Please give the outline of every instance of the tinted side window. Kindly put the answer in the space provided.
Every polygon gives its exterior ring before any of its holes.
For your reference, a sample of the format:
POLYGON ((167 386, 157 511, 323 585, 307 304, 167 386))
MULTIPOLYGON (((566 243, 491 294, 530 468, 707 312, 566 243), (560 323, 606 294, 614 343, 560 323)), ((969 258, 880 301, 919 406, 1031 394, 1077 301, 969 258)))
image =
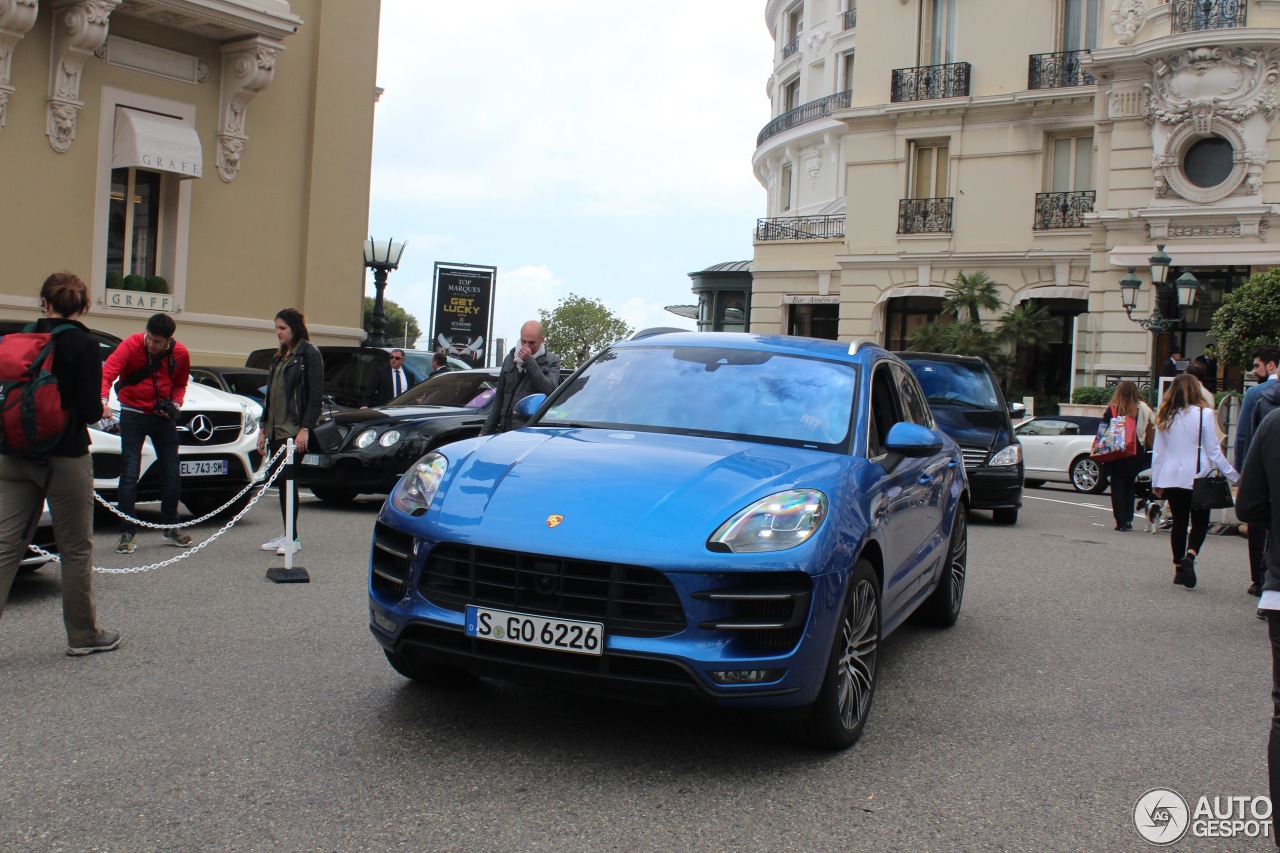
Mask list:
POLYGON ((897 379, 898 388, 905 411, 907 419, 916 424, 927 427, 933 428, 933 420, 931 412, 913 373, 908 369, 894 364, 893 368, 897 379))
POLYGON ((900 407, 897 390, 897 384, 892 372, 892 366, 887 362, 882 362, 875 366, 872 382, 870 408, 868 454, 868 458, 877 458, 887 453, 884 443, 890 428, 896 423, 904 419, 900 407))

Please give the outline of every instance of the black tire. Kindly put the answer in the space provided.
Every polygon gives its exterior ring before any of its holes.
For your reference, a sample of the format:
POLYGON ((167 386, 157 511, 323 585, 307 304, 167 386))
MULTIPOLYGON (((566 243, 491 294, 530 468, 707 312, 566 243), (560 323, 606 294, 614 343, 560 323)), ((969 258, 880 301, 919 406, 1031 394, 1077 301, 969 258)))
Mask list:
POLYGON ((356 490, 347 488, 328 486, 329 487, 310 486, 310 490, 315 497, 326 503, 345 504, 352 502, 360 493, 356 490))
MULTIPOLYGON (((182 502, 190 513, 197 518, 205 515, 222 506, 240 491, 221 493, 199 493, 182 496, 182 502)), ((247 493, 220 514, 221 517, 231 517, 244 508, 252 498, 257 489, 247 493)))
POLYGON ((1072 486, 1078 492, 1090 494, 1098 494, 1105 490, 1107 483, 1098 463, 1086 454, 1082 454, 1072 461, 1068 471, 1072 486))
POLYGON ((1024 481, 1024 487, 1033 488, 1038 488, 1043 487, 1046 481, 1042 480, 1034 480, 1028 479, 1024 481))
POLYGON ((388 662, 395 671, 406 678, 427 686, 442 687, 466 687, 476 682, 479 678, 471 673, 458 667, 415 659, 384 648, 384 653, 388 662))
POLYGON ((993 521, 998 524, 1005 525, 1013 525, 1017 523, 1019 512, 1019 508, 1002 508, 993 510, 993 521))
POLYGON ((873 566, 863 558, 854 567, 841 608, 822 685, 808 716, 803 722, 803 736, 808 743, 819 748, 836 750, 848 748, 860 738, 872 704, 877 674, 877 660, 880 637, 880 588, 873 566))
POLYGON ((958 509, 953 526, 948 553, 939 583, 935 590, 919 609, 924 622, 940 627, 949 627, 955 624, 961 609, 967 576, 967 516, 962 505, 958 509))

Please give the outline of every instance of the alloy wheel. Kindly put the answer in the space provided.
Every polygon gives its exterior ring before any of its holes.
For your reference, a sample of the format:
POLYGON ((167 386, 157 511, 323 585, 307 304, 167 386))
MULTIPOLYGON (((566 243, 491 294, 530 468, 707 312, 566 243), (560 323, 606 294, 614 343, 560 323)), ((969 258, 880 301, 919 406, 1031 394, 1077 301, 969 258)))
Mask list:
POLYGON ((958 612, 961 606, 964 591, 967 569, 967 521, 964 512, 958 512, 954 524, 952 547, 949 557, 949 568, 951 575, 950 595, 952 612, 958 612))
POLYGON ((1082 458, 1073 465, 1071 473, 1073 486, 1080 492, 1090 492, 1096 487, 1100 477, 1100 471, 1097 463, 1090 458, 1082 458))
POLYGON ((873 583, 865 578, 858 581, 841 625, 841 652, 838 665, 839 680, 837 698, 841 722, 847 730, 853 730, 868 712, 874 689, 878 643, 878 603, 873 583))

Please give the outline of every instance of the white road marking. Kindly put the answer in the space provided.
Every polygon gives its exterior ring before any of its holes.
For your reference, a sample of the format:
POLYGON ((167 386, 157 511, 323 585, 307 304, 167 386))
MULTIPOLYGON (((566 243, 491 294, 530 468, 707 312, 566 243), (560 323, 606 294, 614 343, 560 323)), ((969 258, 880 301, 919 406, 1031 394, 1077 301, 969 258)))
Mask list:
POLYGON ((1037 500, 1074 506, 1098 509, 1110 510, 1112 508, 1108 505, 1106 506, 1087 503, 1082 503, 1038 497, 1024 494, 1024 499, 1037 500))

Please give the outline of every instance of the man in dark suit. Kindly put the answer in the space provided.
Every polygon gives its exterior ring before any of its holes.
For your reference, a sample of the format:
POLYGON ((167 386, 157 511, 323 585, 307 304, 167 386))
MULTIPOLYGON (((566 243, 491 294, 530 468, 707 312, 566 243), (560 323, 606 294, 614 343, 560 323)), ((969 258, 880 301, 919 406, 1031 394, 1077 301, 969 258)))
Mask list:
POLYGON ((1181 359, 1181 352, 1171 351, 1167 360, 1161 369, 1160 376, 1165 377, 1175 377, 1180 373, 1178 363, 1181 359))
POLYGON ((433 378, 443 373, 450 372, 453 368, 448 362, 447 354, 442 350, 437 350, 433 352, 432 361, 432 370, 428 378, 433 378))
POLYGON ((402 349, 393 349, 390 355, 389 366, 380 368, 375 372, 373 380, 365 390, 362 400, 362 408, 381 406, 408 390, 421 381, 413 371, 405 365, 405 357, 402 349))

